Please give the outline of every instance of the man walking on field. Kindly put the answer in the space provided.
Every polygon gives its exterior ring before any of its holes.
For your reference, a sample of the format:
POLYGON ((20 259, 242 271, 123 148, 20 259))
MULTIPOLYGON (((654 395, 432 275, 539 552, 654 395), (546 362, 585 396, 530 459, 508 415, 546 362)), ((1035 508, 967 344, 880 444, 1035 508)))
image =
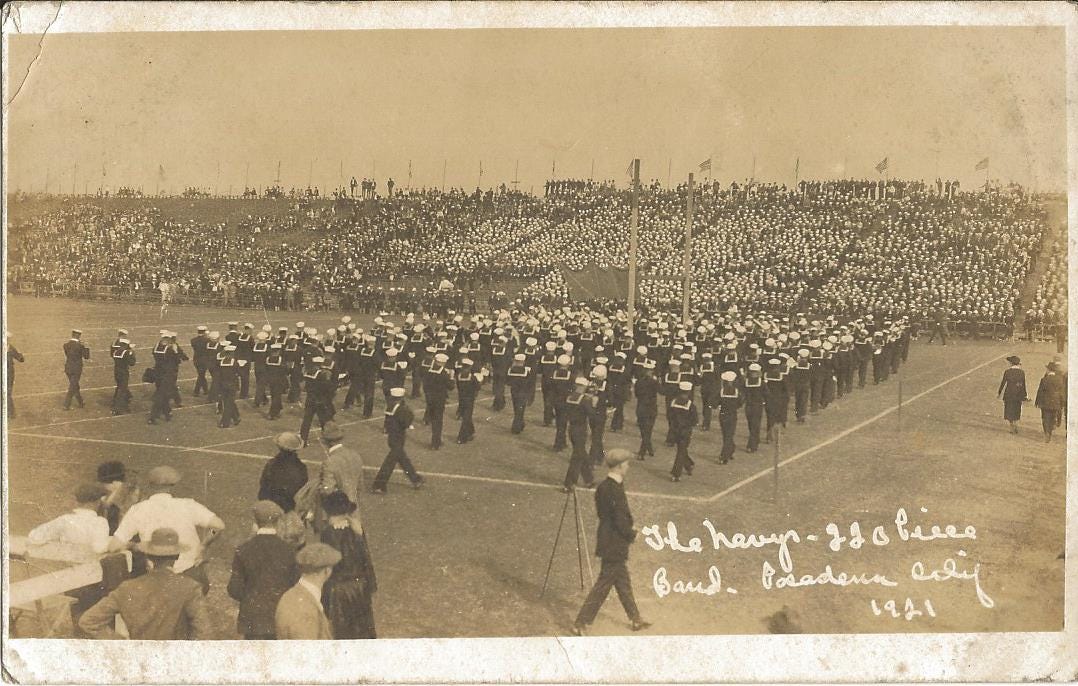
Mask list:
POLYGON ((596 554, 602 561, 600 574, 577 616, 571 630, 573 635, 582 636, 587 626, 591 624, 612 587, 616 589, 620 601, 630 620, 632 631, 638 631, 652 625, 642 619, 636 604, 627 567, 628 550, 636 535, 624 488, 624 479, 629 467, 632 454, 625 449, 615 449, 608 452, 605 462, 608 468, 608 477, 596 488, 595 499, 599 522, 597 536, 596 554))

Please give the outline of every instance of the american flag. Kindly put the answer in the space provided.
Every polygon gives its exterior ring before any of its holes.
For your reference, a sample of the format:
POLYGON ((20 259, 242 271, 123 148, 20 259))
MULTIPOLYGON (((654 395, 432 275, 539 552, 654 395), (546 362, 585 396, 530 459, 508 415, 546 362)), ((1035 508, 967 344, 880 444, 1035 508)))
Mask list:
POLYGON ((989 165, 989 159, 990 158, 986 157, 976 164, 975 169, 976 171, 988 169, 989 165))
POLYGON ((631 179, 633 178, 633 172, 634 164, 635 160, 631 160, 626 170, 626 172, 627 176, 631 179))
POLYGON ((699 164, 699 171, 701 172, 710 171, 712 164, 712 160, 709 156, 709 158, 699 164))
POLYGON ((888 168, 888 157, 884 157, 875 167, 876 171, 880 173, 885 172, 888 168))

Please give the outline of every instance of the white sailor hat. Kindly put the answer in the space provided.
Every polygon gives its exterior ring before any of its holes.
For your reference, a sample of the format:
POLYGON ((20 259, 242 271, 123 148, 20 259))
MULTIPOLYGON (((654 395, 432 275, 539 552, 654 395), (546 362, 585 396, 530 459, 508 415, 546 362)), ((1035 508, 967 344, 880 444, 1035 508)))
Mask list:
POLYGON ((646 355, 648 352, 648 348, 645 346, 638 346, 636 350, 637 354, 642 355, 646 355))
POLYGON ((389 347, 385 352, 386 357, 396 357, 399 352, 395 347, 389 347))
POLYGON ((342 323, 346 324, 346 325, 352 321, 351 317, 346 315, 341 318, 342 323))
POLYGON ((810 351, 806 348, 800 348, 797 353, 799 357, 807 358, 810 354, 810 351))
POLYGON ((331 345, 326 345, 324 349, 324 352, 328 353, 332 353, 336 352, 336 350, 335 346, 331 345))
POLYGON ((725 347, 726 350, 736 350, 738 346, 734 343, 728 343, 725 347))
POLYGON ((832 350, 834 346, 833 345, 830 341, 826 341, 822 344, 822 348, 825 350, 832 350))
POLYGON ((774 357, 769 360, 768 364, 774 366, 781 364, 781 362, 779 358, 778 357, 774 357))
POLYGON ((279 332, 286 332, 288 331, 288 327, 286 326, 281 326, 276 330, 279 332))
POLYGON ((233 328, 238 326, 239 325, 238 321, 228 321, 228 326, 233 328))
MULTIPOLYGON (((203 325, 199 325, 196 329, 197 332, 204 332, 208 331, 208 330, 207 326, 203 325)), ((121 329, 120 332, 121 333, 125 335, 128 334, 126 330, 121 329)))
POLYGON ((247 329, 252 329, 254 328, 253 324, 248 322, 244 324, 244 328, 247 329))
POLYGON ((232 352, 236 350, 236 346, 230 344, 225 346, 224 350, 227 352, 232 352))
POLYGON ((347 329, 347 326, 343 324, 336 326, 336 330, 340 333, 344 333, 347 329))
POLYGON ((262 331, 267 332, 271 332, 272 330, 272 326, 268 323, 264 324, 261 328, 262 331))
POLYGON ((537 339, 533 337, 528 337, 525 342, 527 346, 533 346, 537 345, 537 339))
POLYGON ((305 323, 301 321, 300 322, 296 322, 295 327, 298 329, 304 329, 305 327, 305 323))
POLYGON ((210 331, 208 335, 210 339, 214 340, 219 339, 220 335, 221 334, 217 331, 210 331))
POLYGON ((322 356, 312 356, 311 361, 316 363, 320 363, 324 362, 324 357, 322 356))
POLYGON ((577 377, 574 383, 578 386, 589 386, 590 382, 587 378, 583 377, 577 377))
POLYGON ((392 397, 399 398, 404 397, 405 393, 405 388, 397 386, 399 387, 394 387, 390 389, 390 396, 392 397))
POLYGON ((607 376, 607 366, 600 364, 593 368, 591 374, 592 376, 599 379, 605 379, 607 376))
POLYGON ((473 361, 471 358, 467 357, 463 357, 460 361, 461 365, 463 365, 468 366, 473 365, 473 361))
POLYGON ((279 342, 275 342, 271 344, 270 343, 270 348, 273 349, 278 349, 282 348, 282 346, 279 342))
POLYGON ((679 391, 691 391, 693 387, 692 382, 688 381, 681 381, 678 385, 679 391))
POLYGON ((437 353, 434 357, 435 360, 444 364, 449 358, 447 354, 443 353, 437 353))
POLYGON ((751 372, 759 372, 761 371, 761 367, 758 363, 753 363, 748 366, 748 371, 751 372))
POLYGON ((572 361, 570 356, 563 354, 558 357, 556 361, 558 365, 564 366, 568 366, 572 361))
POLYGON ((527 358, 526 357, 523 353, 516 353, 513 357, 514 361, 523 361, 527 358))
POLYGON ((256 339, 259 340, 263 341, 268 339, 269 338, 269 334, 265 331, 261 331, 256 334, 256 339))
POLYGON ((733 382, 736 378, 737 374, 733 371, 729 370, 722 373, 720 378, 726 382, 733 382))

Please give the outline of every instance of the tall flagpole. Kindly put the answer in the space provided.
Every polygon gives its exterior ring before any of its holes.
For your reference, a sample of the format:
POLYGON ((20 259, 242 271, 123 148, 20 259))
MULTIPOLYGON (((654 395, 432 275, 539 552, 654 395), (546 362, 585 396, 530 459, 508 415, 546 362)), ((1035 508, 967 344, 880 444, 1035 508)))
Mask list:
POLYGON ((628 278, 627 309, 630 336, 635 335, 635 317, 636 311, 635 304, 637 285, 637 263, 639 207, 640 161, 637 157, 632 163, 633 173, 631 201, 628 278))
POLYGON ((671 180, 672 162, 672 158, 668 158, 668 171, 666 188, 669 189, 671 180))
POLYGON ((445 189, 446 179, 447 159, 443 159, 443 169, 441 189, 444 192, 445 189))
POLYGON ((682 323, 688 320, 690 303, 691 273, 691 260, 694 182, 694 176, 690 172, 688 182, 683 257, 683 284, 682 307, 682 323))

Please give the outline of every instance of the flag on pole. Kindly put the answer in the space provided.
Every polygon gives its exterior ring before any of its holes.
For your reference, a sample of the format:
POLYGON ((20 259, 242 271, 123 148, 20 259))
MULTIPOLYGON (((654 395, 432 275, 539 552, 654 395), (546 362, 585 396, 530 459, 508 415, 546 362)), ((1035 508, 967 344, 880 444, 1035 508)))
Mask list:
POLYGON ((631 179, 633 178, 633 170, 634 160, 631 160, 627 167, 626 172, 627 176, 631 179))
POLYGON ((989 164, 989 159, 990 158, 986 157, 976 164, 975 169, 977 171, 984 170, 988 168, 989 164))
POLYGON ((710 172, 712 165, 712 160, 709 156, 709 158, 699 164, 699 172, 706 172, 704 171, 710 172))
POLYGON ((875 167, 876 171, 880 173, 887 171, 888 167, 888 157, 884 157, 875 167))

